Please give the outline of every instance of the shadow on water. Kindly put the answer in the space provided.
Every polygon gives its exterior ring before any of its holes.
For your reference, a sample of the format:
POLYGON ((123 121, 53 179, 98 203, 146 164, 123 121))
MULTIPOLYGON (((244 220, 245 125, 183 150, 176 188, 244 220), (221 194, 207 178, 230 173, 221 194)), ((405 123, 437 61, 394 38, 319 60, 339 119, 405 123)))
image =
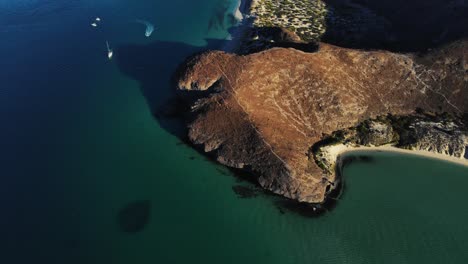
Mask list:
POLYGON ((357 155, 358 154, 351 155, 347 155, 347 156, 342 158, 342 162, 341 169, 344 169, 353 163, 357 162, 364 163, 374 163, 376 162, 375 158, 369 155, 365 155, 361 154, 357 155))
POLYGON ((123 232, 131 233, 135 233, 143 230, 149 222, 151 214, 151 202, 148 200, 143 200, 139 201, 136 201, 128 204, 122 209, 118 212, 117 217, 117 221, 120 227, 123 232))
POLYGON ((163 129, 179 137, 183 137, 183 129, 180 122, 175 122, 174 117, 177 111, 183 111, 184 105, 177 99, 175 85, 173 81, 174 74, 178 66, 188 57, 201 52, 211 49, 216 49, 226 42, 223 40, 207 40, 207 45, 202 47, 193 46, 188 44, 175 42, 157 41, 147 45, 126 45, 117 48, 116 57, 117 64, 122 73, 139 82, 141 92, 145 98, 151 112, 163 129))
MULTIPOLYGON (((139 83, 140 90, 145 99, 149 109, 161 128, 181 139, 179 145, 186 141, 187 131, 183 116, 183 112, 188 112, 187 105, 177 96, 175 79, 178 69, 183 62, 197 54, 210 50, 216 50, 229 45, 232 40, 206 39, 206 46, 196 46, 178 42, 158 41, 144 45, 125 45, 117 48, 115 57, 119 70, 124 74, 139 83)), ((117 220, 122 231, 133 233, 143 230, 150 218, 150 201, 136 201, 125 206, 117 215, 117 220)), ((235 21, 232 15, 226 14, 227 6, 224 5, 216 8, 207 28, 208 31, 224 29, 227 24, 233 25, 235 21)), ((231 188, 239 197, 246 198, 256 197, 260 192, 257 186, 248 184, 236 185, 231 188)), ((231 176, 230 169, 219 173, 231 176)), ((231 27, 228 32, 236 31, 236 27, 231 27)), ((239 179, 244 177, 234 173, 239 179)), ((191 155, 190 160, 196 159, 191 155)))
POLYGON ((327 30, 322 40, 329 43, 350 48, 367 49, 384 49, 392 51, 409 52, 420 52, 435 48, 454 41, 468 37, 468 4, 464 1, 432 0, 414 0, 410 1, 402 0, 325 0, 328 10, 332 10, 326 17, 327 30))
MULTIPOLYGON (((218 49, 229 44, 230 40, 212 39, 206 39, 206 45, 202 46, 195 46, 179 42, 158 41, 145 45, 126 45, 117 48, 116 57, 118 67, 124 74, 139 82, 141 92, 145 98, 152 114, 158 121, 162 128, 175 135, 181 138, 185 137, 180 122, 173 122, 178 113, 184 112, 186 106, 181 101, 177 99, 174 77, 179 66, 188 58, 204 51, 218 49)), ((237 23, 233 20, 232 15, 229 11, 229 6, 226 1, 219 4, 213 7, 212 15, 207 24, 207 31, 220 30, 228 31, 233 29, 237 23)))
POLYGON ((240 198, 254 198, 258 196, 260 192, 259 189, 258 189, 251 185, 234 185, 232 188, 233 192, 240 198))
POLYGON ((338 179, 336 187, 327 194, 325 201, 321 204, 314 204, 299 202, 281 197, 279 197, 274 203, 281 214, 288 212, 292 212, 308 218, 314 218, 323 216, 326 213, 334 209, 346 193, 346 183, 342 172, 353 163, 375 163, 376 159, 370 155, 358 154, 351 154, 341 158, 341 166, 336 167, 336 174, 338 179))
POLYGON ((360 163, 375 164, 377 161, 374 156, 361 154, 352 153, 342 157, 338 157, 341 161, 341 165, 335 168, 335 174, 338 180, 337 182, 337 186, 334 190, 330 192, 328 196, 327 203, 331 204, 334 207, 338 201, 342 199, 346 194, 347 190, 346 186, 346 182, 344 178, 344 172, 346 168, 355 163, 360 163))

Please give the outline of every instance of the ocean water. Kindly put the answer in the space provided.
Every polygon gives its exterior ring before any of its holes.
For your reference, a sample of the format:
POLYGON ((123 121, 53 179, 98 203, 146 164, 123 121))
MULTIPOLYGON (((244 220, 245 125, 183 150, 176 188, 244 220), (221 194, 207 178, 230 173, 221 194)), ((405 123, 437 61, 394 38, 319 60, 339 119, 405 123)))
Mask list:
POLYGON ((228 34, 236 1, 222 0, 143 0, 139 1, 119 0, 0 0, 0 263, 306 263, 467 263, 468 207, 464 203, 464 187, 468 185, 468 168, 442 162, 392 154, 373 154, 369 162, 354 162, 345 169, 346 188, 336 208, 318 218, 308 218, 277 206, 279 198, 261 193, 253 199, 242 199, 232 190, 233 186, 252 186, 233 177, 226 169, 211 162, 181 142, 175 135, 177 126, 169 119, 156 120, 152 114, 172 97, 171 77, 177 66, 189 55, 208 48, 219 48, 228 34), (145 37, 145 27, 137 19, 151 22, 156 28, 150 37, 145 37), (115 53, 111 61, 107 60, 106 40, 115 53), (90 25, 97 17, 102 18, 95 29, 90 25))

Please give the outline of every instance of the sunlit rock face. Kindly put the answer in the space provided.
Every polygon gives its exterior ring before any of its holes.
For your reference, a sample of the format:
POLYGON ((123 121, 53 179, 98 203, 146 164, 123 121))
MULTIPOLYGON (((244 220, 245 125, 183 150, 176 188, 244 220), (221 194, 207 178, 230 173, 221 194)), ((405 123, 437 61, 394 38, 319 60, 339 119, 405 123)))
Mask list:
POLYGON ((246 56, 239 56, 216 51, 203 54, 189 61, 179 77, 178 88, 186 92, 195 91, 214 91, 193 104, 192 111, 198 115, 189 125, 189 138, 195 144, 203 146, 204 150, 216 156, 218 161, 229 166, 247 170, 256 175, 261 186, 276 193, 296 200, 314 203, 323 201, 330 186, 335 180, 334 175, 325 173, 308 154, 309 149, 326 135, 341 129, 354 126, 361 121, 390 113, 397 115, 412 114, 416 108, 431 112, 447 112, 457 116, 468 112, 468 83, 466 70, 468 51, 466 42, 458 42, 420 57, 380 51, 359 51, 322 44, 318 52, 306 53, 293 49, 276 48, 246 56))

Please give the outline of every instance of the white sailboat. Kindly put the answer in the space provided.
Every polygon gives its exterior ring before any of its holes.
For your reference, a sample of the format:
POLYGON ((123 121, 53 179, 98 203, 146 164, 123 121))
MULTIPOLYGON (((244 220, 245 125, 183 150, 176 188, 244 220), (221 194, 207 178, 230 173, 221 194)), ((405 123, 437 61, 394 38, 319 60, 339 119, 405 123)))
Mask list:
POLYGON ((111 60, 113 56, 113 51, 110 47, 108 41, 106 41, 106 43, 108 54, 108 59, 111 60))
POLYGON ((96 17, 95 19, 91 24, 92 27, 97 27, 98 26, 98 22, 101 22, 101 18, 100 17, 96 17))

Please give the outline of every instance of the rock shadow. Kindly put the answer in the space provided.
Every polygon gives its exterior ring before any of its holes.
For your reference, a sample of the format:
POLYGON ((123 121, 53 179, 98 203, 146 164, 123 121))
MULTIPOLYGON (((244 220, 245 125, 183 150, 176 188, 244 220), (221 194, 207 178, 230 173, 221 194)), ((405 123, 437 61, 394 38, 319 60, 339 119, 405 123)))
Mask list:
POLYGON ((326 19, 326 32, 321 41, 344 47, 362 49, 383 49, 398 52, 423 52, 429 49, 435 48, 454 41, 468 37, 468 5, 467 1, 449 0, 414 0, 410 1, 402 0, 324 0, 329 10, 326 19))
POLYGON ((260 190, 253 185, 235 185, 232 187, 232 191, 240 198, 246 199, 247 198, 253 198, 257 197, 260 193, 260 190))
POLYGON ((353 163, 359 162, 360 163, 375 163, 376 161, 376 160, 373 156, 369 155, 357 154, 349 154, 351 155, 346 155, 346 156, 342 158, 342 163, 341 161, 342 166, 341 166, 343 169, 349 166, 353 163))
POLYGON ((183 43, 162 41, 158 41, 145 45, 125 45, 117 48, 116 53, 116 59, 119 70, 132 79, 138 81, 142 95, 144 96, 151 112, 163 129, 164 129, 180 138, 184 138, 184 126, 176 117, 185 112, 187 105, 177 97, 175 86, 175 74, 179 66, 189 57, 207 50, 219 48, 227 42, 223 40, 216 40, 210 39, 205 46, 199 47, 183 43))

